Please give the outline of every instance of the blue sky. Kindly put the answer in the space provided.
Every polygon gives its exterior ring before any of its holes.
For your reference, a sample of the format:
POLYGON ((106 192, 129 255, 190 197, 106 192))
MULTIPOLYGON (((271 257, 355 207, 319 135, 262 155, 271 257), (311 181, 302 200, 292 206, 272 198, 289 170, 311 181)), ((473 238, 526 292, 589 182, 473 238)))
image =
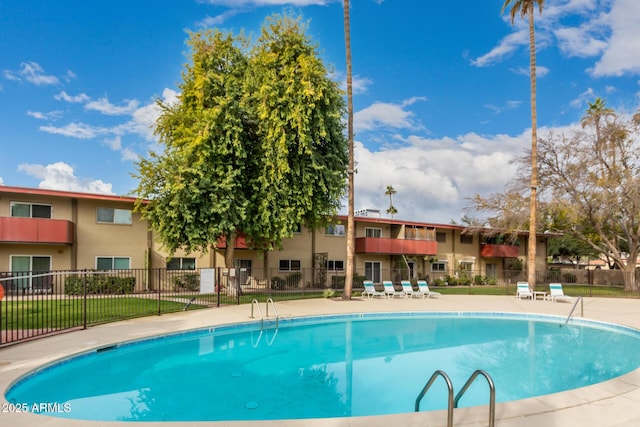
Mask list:
MULTIPOLYGON (((152 127, 158 113, 154 100, 176 98, 187 49, 187 31, 214 28, 234 32, 257 32, 267 15, 293 9, 309 21, 308 33, 338 81, 345 81, 345 61, 342 0, 202 0, 110 1, 62 0, 54 2, 32 1, 5 1, 0 3, 0 185, 127 195, 136 186, 134 161, 156 147, 152 127)), ((459 220, 470 196, 501 191, 516 171, 509 161, 530 147, 528 27, 520 18, 512 26, 507 14, 501 15, 502 0, 450 2, 395 0, 351 0, 351 24, 357 169, 354 207, 386 210, 390 202, 384 194, 387 184, 395 187, 396 218, 443 223, 459 220)), ((547 0, 543 15, 536 14, 538 77, 538 135, 575 128, 589 101, 600 95, 619 113, 632 113, 638 110, 640 89, 640 2, 636 0, 547 0)))

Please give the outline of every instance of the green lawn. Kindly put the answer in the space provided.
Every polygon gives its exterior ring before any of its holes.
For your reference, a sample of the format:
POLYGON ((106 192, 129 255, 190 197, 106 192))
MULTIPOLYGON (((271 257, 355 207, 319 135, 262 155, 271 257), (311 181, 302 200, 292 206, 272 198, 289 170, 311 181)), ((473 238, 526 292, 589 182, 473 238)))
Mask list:
MULTIPOLYGON (((76 327, 84 325, 84 300, 80 297, 76 299, 37 299, 30 301, 1 301, 0 306, 0 321, 1 329, 60 329, 76 327)), ((142 298, 131 296, 119 297, 91 297, 86 299, 87 325, 93 325, 131 318, 158 314, 158 300, 154 298, 142 298)), ((262 304, 272 297, 275 302, 289 300, 330 297, 339 298, 342 294, 341 289, 330 295, 318 290, 301 292, 266 293, 244 294, 239 297, 240 304, 249 304, 255 299, 262 304)), ((625 291, 621 286, 594 286, 563 284, 564 293, 571 296, 602 297, 640 297, 640 293, 625 291)), ((447 295, 515 295, 515 284, 508 287, 500 285, 484 285, 482 286, 431 286, 431 290, 447 295)), ((160 313, 166 313, 184 310, 187 301, 195 296, 185 294, 160 300, 160 313)), ((217 302, 217 294, 199 295, 188 306, 188 310, 201 309, 217 302)), ((236 304, 239 299, 223 295, 220 302, 224 304, 236 304)), ((362 289, 354 289, 352 297, 359 297, 362 289)), ((537 290, 548 291, 548 285, 539 285, 537 290)))
MULTIPOLYGON (((82 298, 76 299, 48 299, 29 301, 3 301, 0 305, 0 322, 3 329, 34 329, 47 328, 56 329, 80 326, 84 325, 84 302, 82 298)), ((158 314, 158 301, 154 299, 130 297, 103 297, 101 298, 87 298, 87 325, 104 323, 129 318, 158 314)), ((182 302, 160 300, 160 312, 173 312, 182 310, 186 304, 182 302)), ((204 308, 205 306, 194 303, 189 306, 189 310, 204 308)))

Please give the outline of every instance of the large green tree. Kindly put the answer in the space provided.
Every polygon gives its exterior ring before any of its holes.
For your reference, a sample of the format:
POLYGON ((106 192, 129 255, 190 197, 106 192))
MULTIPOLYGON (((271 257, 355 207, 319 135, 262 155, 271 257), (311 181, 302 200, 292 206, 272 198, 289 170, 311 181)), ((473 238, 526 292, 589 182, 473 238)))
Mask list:
POLYGON ((291 237, 301 224, 310 229, 316 228, 337 212, 345 189, 348 154, 343 119, 345 107, 341 91, 320 59, 315 46, 305 34, 306 26, 299 17, 275 15, 266 20, 259 39, 254 43, 242 37, 215 31, 196 32, 189 36, 190 59, 183 72, 179 99, 175 104, 159 103, 162 110, 155 130, 164 149, 162 153, 152 153, 137 164, 139 184, 135 192, 139 199, 137 206, 170 254, 179 249, 205 251, 222 240, 226 245, 225 264, 233 268, 233 250, 237 233, 242 232, 252 248, 268 250, 280 247, 283 239, 291 237))
POLYGON ((536 282, 536 246, 537 242, 536 233, 537 229, 536 224, 536 214, 538 195, 537 146, 537 116, 536 97, 537 93, 536 88, 536 58, 534 17, 535 5, 539 6, 538 7, 541 14, 546 0, 505 0, 502 9, 503 14, 507 8, 511 7, 510 12, 511 23, 513 24, 517 15, 520 14, 522 18, 528 18, 529 32, 530 66, 530 95, 531 117, 531 166, 530 189, 530 198, 529 202, 530 208, 527 268, 528 274, 528 281, 531 287, 535 288, 536 282))

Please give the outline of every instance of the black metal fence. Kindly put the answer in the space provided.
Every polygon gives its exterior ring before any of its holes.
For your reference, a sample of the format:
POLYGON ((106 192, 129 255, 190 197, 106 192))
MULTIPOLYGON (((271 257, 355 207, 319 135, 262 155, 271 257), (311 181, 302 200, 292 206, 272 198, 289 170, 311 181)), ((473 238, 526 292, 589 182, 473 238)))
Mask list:
MULTIPOLYGON (((0 283, 4 297, 0 302, 0 346, 51 334, 130 318, 233 304, 248 303, 255 299, 259 301, 326 297, 342 295, 346 276, 343 271, 331 271, 324 269, 307 269, 285 272, 274 269, 244 268, 235 269, 216 268, 195 270, 144 269, 103 271, 96 270, 0 273, 0 283)), ((550 282, 561 282, 567 295, 633 297, 640 297, 638 290, 624 290, 630 282, 619 270, 590 271, 582 270, 558 271, 551 270, 537 273, 536 289, 544 291, 550 282)), ((425 279, 441 293, 511 295, 515 294, 517 281, 526 281, 526 271, 503 271, 494 275, 466 270, 451 274, 434 272, 412 279, 425 279)), ((373 279, 377 284, 389 279, 397 285, 411 274, 406 270, 361 270, 354 273, 353 296, 360 296, 365 278, 373 279)))

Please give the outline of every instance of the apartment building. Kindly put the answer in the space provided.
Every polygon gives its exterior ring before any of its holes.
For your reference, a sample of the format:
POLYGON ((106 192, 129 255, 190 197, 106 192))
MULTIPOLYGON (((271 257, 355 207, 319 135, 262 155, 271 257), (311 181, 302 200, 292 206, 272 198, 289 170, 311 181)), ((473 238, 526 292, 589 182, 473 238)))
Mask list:
MULTIPOLYGON (((147 223, 133 210, 135 198, 40 189, 0 186, 0 272, 80 270, 108 270, 165 268, 174 270, 224 267, 224 243, 204 253, 191 254, 177 253, 170 259, 157 242, 147 223)), ((355 273, 375 281, 398 279, 398 272, 413 277, 454 275, 462 269, 486 276, 498 275, 519 262, 521 268, 526 265, 527 232, 521 233, 515 245, 498 244, 476 233, 470 233, 462 226, 398 220, 364 215, 355 216, 355 273)), ((249 250, 241 235, 236 244, 235 265, 244 276, 269 277, 311 270, 322 270, 334 275, 344 275, 346 261, 346 216, 339 216, 324 229, 312 231, 302 228, 284 243, 282 249, 268 252, 249 250)), ((537 235, 537 270, 544 270, 546 263, 546 235, 537 235)), ((301 285, 311 285, 315 278, 306 277, 301 285)))

